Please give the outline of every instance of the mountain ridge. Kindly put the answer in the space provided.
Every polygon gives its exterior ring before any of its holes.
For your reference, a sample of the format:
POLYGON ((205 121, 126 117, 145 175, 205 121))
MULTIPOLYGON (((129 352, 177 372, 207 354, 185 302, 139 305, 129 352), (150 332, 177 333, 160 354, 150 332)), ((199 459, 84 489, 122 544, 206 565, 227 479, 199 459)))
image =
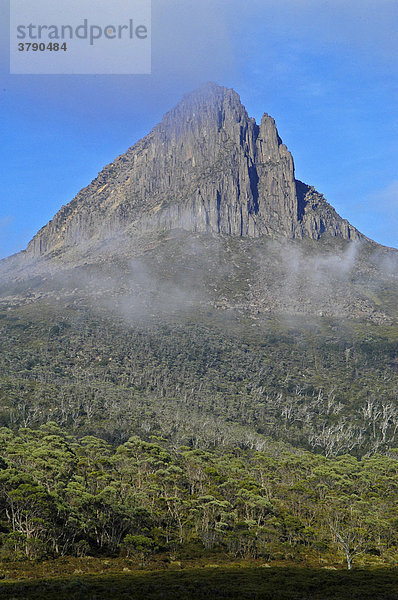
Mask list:
POLYGON ((280 138, 273 118, 265 112, 259 125, 250 117, 236 92, 213 83, 208 83, 185 95, 147 135, 105 167, 89 185, 81 190, 71 202, 61 208, 51 221, 36 234, 25 250, 29 256, 38 257, 79 244, 81 240, 100 239, 121 231, 128 232, 178 229, 206 233, 222 233, 244 237, 281 236, 296 239, 330 236, 350 240, 368 239, 338 214, 314 188, 295 179, 293 157, 280 138))

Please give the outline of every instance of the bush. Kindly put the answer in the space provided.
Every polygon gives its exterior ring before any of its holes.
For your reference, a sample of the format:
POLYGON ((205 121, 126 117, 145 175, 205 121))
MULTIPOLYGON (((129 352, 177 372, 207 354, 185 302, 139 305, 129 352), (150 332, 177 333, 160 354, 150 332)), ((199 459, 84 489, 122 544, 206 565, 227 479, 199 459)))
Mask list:
POLYGON ((149 557, 156 551, 156 547, 155 543, 153 539, 142 535, 137 535, 127 534, 124 539, 121 545, 121 548, 129 558, 130 556, 139 558, 143 566, 145 565, 149 557))

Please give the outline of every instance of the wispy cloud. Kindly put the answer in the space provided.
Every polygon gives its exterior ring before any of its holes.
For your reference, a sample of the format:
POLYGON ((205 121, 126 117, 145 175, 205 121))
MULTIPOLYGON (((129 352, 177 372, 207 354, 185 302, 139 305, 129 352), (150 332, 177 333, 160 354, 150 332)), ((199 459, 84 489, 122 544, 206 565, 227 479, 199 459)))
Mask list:
POLYGON ((375 239, 386 239, 390 245, 396 247, 398 244, 397 236, 398 228, 398 180, 394 180, 384 188, 370 194, 366 199, 366 205, 367 209, 372 216, 372 225, 375 239))
POLYGON ((10 234, 10 228, 12 224, 13 218, 10 216, 6 216, 4 217, 0 217, 0 259, 4 257, 8 254, 6 247, 6 243, 10 234))
POLYGON ((388 186, 375 193, 370 196, 370 198, 377 202, 378 206, 389 213, 392 217, 393 216, 398 220, 398 180, 396 180, 391 182, 388 186))

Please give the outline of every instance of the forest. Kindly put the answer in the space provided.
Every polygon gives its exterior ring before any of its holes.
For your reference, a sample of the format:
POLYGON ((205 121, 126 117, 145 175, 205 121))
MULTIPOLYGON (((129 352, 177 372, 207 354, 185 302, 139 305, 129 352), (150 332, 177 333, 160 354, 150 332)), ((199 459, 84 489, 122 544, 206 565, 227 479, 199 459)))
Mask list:
POLYGON ((6 598, 136 598, 213 598, 216 590, 218 598, 319 599, 327 588, 330 598, 397 599, 398 525, 396 502, 398 489, 397 388, 397 333, 395 327, 326 318, 297 317, 292 321, 273 315, 249 318, 239 312, 206 310, 187 314, 148 315, 139 322, 128 322, 114 311, 88 309, 77 299, 52 304, 38 301, 0 307, 0 584, 6 598))
POLYGON ((304 452, 293 453, 272 448, 261 452, 250 450, 209 451, 187 447, 173 448, 163 439, 143 440, 136 436, 116 447, 94 436, 76 437, 67 433, 54 423, 49 422, 35 430, 24 428, 14 432, 5 427, 0 430, 1 463, 0 471, 1 561, 34 560, 66 556, 130 556, 144 566, 159 554, 165 562, 199 558, 208 550, 232 559, 288 560, 319 565, 386 565, 395 566, 398 560, 398 521, 396 509, 398 475, 397 450, 386 456, 376 455, 360 459, 347 455, 331 458, 304 452))
POLYGON ((38 302, 30 306, 0 310, 0 424, 7 427, 36 427, 50 419, 78 435, 92 434, 119 445, 133 435, 158 435, 176 444, 208 449, 225 446, 262 449, 271 440, 329 456, 349 453, 359 457, 367 454, 382 453, 398 446, 397 363, 398 336, 395 328, 330 319, 295 319, 293 324, 273 317, 255 320, 207 311, 206 314, 151 317, 141 323, 127 323, 108 312, 93 314, 79 306, 60 308, 38 302))

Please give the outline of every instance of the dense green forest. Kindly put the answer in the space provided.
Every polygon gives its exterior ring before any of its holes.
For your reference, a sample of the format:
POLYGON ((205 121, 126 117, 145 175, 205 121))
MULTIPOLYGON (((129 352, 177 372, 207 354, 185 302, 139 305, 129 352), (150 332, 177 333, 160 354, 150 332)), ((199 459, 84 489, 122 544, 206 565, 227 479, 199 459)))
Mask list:
POLYGON ((393 325, 320 317, 247 314, 244 310, 215 310, 205 306, 194 311, 160 311, 129 319, 116 307, 95 307, 77 294, 54 301, 3 303, 0 309, 0 572, 2 591, 8 598, 133 598, 135 593, 144 598, 253 598, 275 599, 300 598, 337 598, 393 598, 398 560, 398 522, 396 503, 398 482, 397 331, 393 325), (336 575, 353 566, 352 579, 336 575), (302 565, 302 574, 290 568, 302 565))
POLYGON ((249 318, 235 311, 211 311, 174 315, 148 315, 140 321, 128 322, 112 311, 89 311, 76 300, 64 306, 39 302, 12 308, 5 306, 0 312, 0 424, 7 427, 37 427, 49 419, 79 435, 93 434, 115 444, 123 443, 133 434, 141 436, 158 435, 169 440, 177 446, 184 445, 195 448, 240 447, 261 450, 272 440, 328 456, 350 453, 356 456, 387 452, 398 445, 397 371, 398 335, 395 327, 326 318, 297 317, 290 321, 277 316, 249 318))
POLYGON ((285 560, 322 565, 396 565, 398 561, 398 522, 396 508, 398 469, 397 455, 367 457, 360 460, 348 455, 330 458, 305 452, 294 454, 274 448, 261 452, 250 450, 209 451, 184 447, 175 449, 161 439, 145 441, 135 436, 116 448, 94 436, 76 438, 50 422, 36 430, 23 428, 16 432, 3 428, 0 432, 0 502, 1 536, 0 556, 2 560, 41 559, 64 556, 132 556, 143 566, 160 554, 167 563, 188 558, 199 558, 209 551, 235 559, 285 560))

